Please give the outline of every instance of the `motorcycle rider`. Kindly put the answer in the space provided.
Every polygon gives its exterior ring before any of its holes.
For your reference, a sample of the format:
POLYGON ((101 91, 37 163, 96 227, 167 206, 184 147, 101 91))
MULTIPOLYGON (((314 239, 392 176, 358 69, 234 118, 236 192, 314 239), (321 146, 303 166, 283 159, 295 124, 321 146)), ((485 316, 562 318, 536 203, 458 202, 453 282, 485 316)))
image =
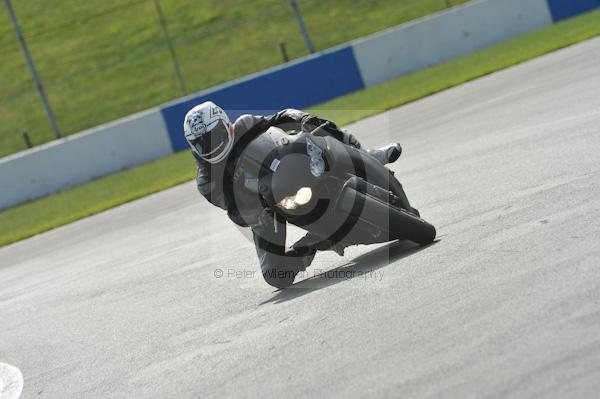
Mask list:
MULTIPOLYGON (((361 144, 353 135, 341 130, 332 122, 295 109, 285 109, 273 115, 265 116, 245 114, 240 117, 232 124, 226 113, 218 106, 209 100, 190 109, 184 120, 184 132, 197 164, 197 186, 200 193, 212 204, 226 210, 230 219, 239 226, 251 228, 263 277, 268 284, 278 288, 283 288, 292 284, 296 275, 310 265, 317 251, 331 249, 343 255, 343 248, 336 247, 335 243, 319 241, 309 233, 288 249, 285 247, 286 237, 286 222, 270 209, 259 209, 245 206, 244 198, 247 194, 244 184, 244 173, 236 167, 237 160, 246 144, 273 125, 279 127, 286 131, 301 131, 303 127, 311 131, 321 125, 329 135, 346 144, 361 150, 361 144)), ((379 149, 366 151, 383 164, 392 163, 400 157, 402 149, 399 143, 393 143, 379 149)))

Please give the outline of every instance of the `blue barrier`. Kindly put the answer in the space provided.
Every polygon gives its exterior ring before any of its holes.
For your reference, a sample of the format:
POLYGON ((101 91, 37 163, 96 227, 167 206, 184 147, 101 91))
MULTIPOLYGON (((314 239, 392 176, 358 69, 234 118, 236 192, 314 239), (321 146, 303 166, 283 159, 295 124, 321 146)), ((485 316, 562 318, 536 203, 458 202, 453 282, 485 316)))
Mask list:
POLYGON ((548 0, 548 2, 554 21, 559 21, 584 13, 600 6, 600 0, 548 0))
POLYGON ((224 108, 232 120, 245 113, 263 114, 286 108, 305 108, 363 88, 364 84, 355 59, 351 46, 345 46, 336 49, 305 58, 305 59, 250 76, 231 83, 201 92, 196 95, 165 106, 161 108, 174 152, 188 148, 182 129, 183 120, 188 110, 199 103, 210 100, 224 108))

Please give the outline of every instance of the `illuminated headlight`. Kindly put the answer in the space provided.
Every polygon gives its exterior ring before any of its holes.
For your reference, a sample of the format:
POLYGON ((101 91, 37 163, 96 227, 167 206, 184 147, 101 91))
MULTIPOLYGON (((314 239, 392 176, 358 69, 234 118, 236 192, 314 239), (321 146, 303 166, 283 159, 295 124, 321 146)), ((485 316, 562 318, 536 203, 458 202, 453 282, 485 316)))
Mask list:
POLYGON ((286 197, 277 204, 282 208, 288 210, 293 210, 310 202, 312 195, 312 190, 308 187, 303 187, 298 190, 296 194, 292 196, 286 197))

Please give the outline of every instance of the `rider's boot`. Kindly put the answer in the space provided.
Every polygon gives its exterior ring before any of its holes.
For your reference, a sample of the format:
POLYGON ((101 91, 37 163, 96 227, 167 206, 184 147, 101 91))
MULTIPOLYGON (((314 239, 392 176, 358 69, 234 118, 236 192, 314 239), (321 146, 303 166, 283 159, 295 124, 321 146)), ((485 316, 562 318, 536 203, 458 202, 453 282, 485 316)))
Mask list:
POLYGON ((401 155, 402 151, 402 146, 398 143, 392 143, 388 145, 377 149, 371 149, 366 151, 384 165, 392 163, 399 159, 401 155))
MULTIPOLYGON (((392 143, 386 146, 376 149, 363 149, 364 150, 384 165, 392 163, 396 161, 400 156, 402 152, 402 146, 398 143, 392 143)), ((349 133, 345 130, 338 130, 341 134, 342 140, 344 143, 352 146, 358 149, 362 148, 362 146, 355 136, 349 133)))

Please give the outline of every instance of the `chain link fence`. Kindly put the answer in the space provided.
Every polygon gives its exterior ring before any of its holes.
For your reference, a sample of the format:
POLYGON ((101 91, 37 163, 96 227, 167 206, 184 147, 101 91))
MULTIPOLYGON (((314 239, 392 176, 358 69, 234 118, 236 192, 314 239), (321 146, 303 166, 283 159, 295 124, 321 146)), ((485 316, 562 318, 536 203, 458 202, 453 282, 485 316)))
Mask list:
MULTIPOLYGON (((30 0, 12 2, 15 13, 62 133, 70 134, 177 98, 284 62, 283 47, 290 60, 309 53, 290 0, 108 0, 30 0)), ((296 0, 309 35, 317 51, 462 3, 467 0, 380 0, 296 0)), ((33 144, 40 144, 54 137, 6 10, 3 6, 0 16, 0 156, 27 148, 20 132, 28 130, 33 144)))

